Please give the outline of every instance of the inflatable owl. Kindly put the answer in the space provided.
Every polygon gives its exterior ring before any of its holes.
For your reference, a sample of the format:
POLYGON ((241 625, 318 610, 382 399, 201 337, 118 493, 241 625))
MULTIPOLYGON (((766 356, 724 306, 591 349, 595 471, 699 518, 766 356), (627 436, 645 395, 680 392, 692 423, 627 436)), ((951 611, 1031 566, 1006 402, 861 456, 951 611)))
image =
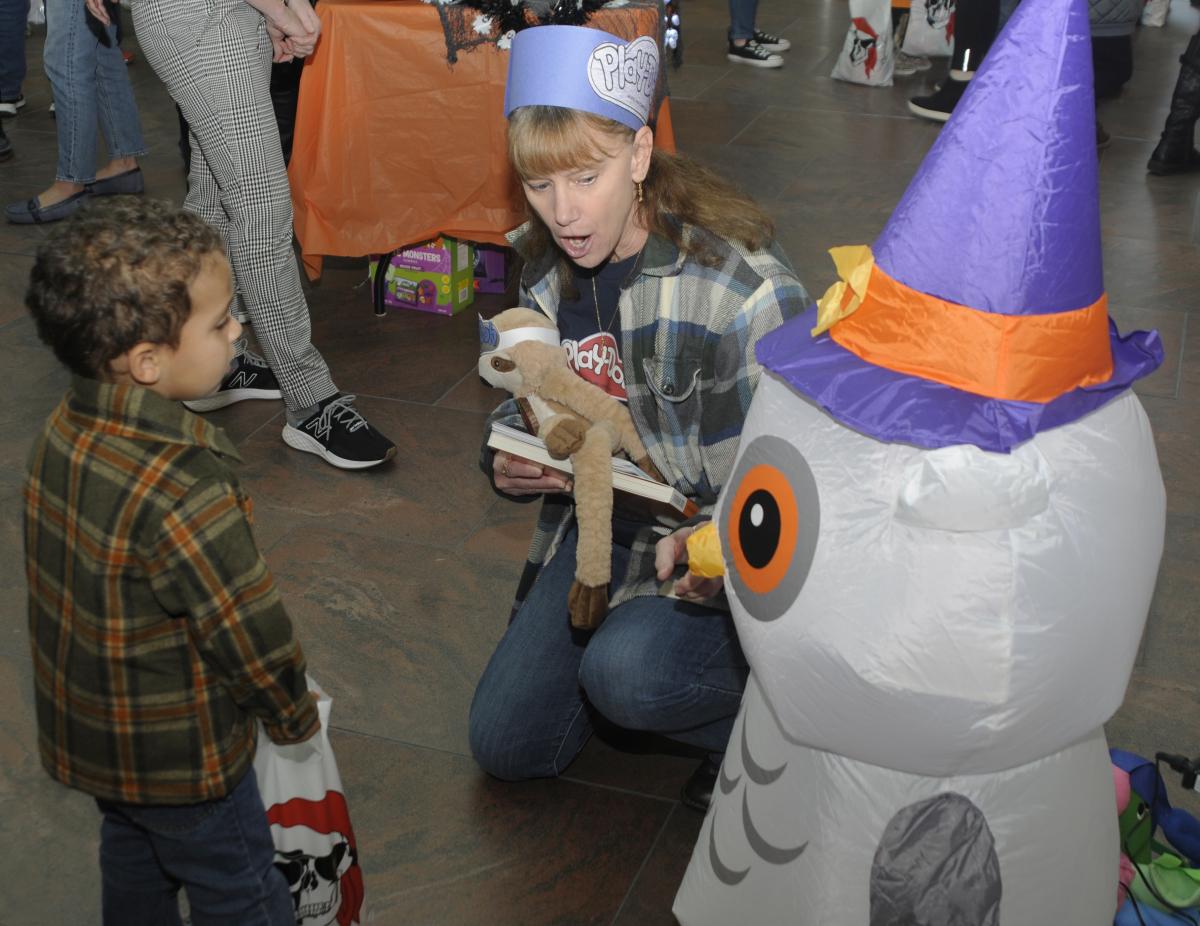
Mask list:
POLYGON ((1099 926, 1112 921, 1116 905, 1119 850, 1112 774, 1102 727, 1123 699, 1151 599, 1163 543, 1165 498, 1150 427, 1130 384, 1159 366, 1163 350, 1154 331, 1121 336, 1109 319, 1102 277, 1091 61, 1086 3, 1081 0, 1025 0, 992 50, 874 246, 832 251, 840 277, 818 306, 762 339, 757 353, 764 370, 716 516, 730 606, 752 673, 707 816, 673 911, 682 924, 819 926, 1099 926))

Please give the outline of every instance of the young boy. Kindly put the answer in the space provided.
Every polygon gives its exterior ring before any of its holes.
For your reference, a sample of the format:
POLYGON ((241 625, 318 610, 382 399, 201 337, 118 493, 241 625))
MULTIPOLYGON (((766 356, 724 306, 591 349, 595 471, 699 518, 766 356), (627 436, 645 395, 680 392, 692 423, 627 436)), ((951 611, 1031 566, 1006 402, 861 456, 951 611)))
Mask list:
POLYGON ((306 690, 305 663, 280 597, 251 534, 251 504, 229 467, 239 454, 226 436, 180 404, 216 391, 233 358, 240 325, 229 315, 233 281, 220 236, 198 217, 152 201, 133 200, 90 208, 47 238, 37 255, 26 300, 40 335, 73 375, 71 387, 33 446, 25 494, 25 549, 40 755, 51 777, 94 796, 103 814, 100 851, 104 924, 178 924, 177 891, 184 885, 196 923, 295 925, 294 909, 286 881, 273 865, 273 845, 252 768, 256 717, 279 744, 305 741, 320 728, 315 702, 306 690))

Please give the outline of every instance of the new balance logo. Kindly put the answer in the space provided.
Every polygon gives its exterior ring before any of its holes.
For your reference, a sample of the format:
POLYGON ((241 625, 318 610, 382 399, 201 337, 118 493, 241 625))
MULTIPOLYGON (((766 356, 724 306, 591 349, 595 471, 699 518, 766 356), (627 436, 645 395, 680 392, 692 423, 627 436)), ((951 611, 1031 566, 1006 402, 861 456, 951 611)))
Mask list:
POLYGON ((236 389, 251 388, 258 377, 257 373, 248 372, 245 370, 239 370, 231 377, 227 381, 224 388, 229 389, 236 389))

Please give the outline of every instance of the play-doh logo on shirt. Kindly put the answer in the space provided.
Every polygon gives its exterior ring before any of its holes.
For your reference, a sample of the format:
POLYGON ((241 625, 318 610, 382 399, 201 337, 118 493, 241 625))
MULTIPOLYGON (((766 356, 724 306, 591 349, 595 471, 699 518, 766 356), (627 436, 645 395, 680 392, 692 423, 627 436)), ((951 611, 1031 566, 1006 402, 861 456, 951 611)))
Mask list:
POLYGON ((625 402, 627 398, 623 365, 616 340, 612 334, 605 330, 578 341, 563 339, 562 346, 566 349, 569 365, 584 379, 598 386, 611 396, 625 402))

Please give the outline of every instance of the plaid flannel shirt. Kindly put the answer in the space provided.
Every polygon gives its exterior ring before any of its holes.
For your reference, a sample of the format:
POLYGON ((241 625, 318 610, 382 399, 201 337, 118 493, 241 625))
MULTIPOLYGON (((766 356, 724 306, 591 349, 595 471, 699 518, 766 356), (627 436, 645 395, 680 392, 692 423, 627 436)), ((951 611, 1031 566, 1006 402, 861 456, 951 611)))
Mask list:
MULTIPOLYGON (((685 248, 682 252, 666 239, 651 234, 619 299, 620 336, 629 411, 651 459, 665 480, 698 505, 701 512, 691 521, 709 520, 719 494, 732 469, 743 423, 762 369, 753 352, 759 338, 809 306, 810 300, 778 246, 754 253, 693 226, 683 226, 685 248), (687 244, 701 239, 717 257, 716 266, 706 266, 688 254, 687 244)), ((574 510, 569 497, 545 496, 513 608, 518 607, 572 522, 574 510)), ((661 593, 654 566, 655 543, 675 526, 648 525, 636 534, 629 569, 610 586, 610 604, 614 607, 634 597, 661 593)), ((521 304, 556 319, 563 267, 551 253, 539 263, 527 263, 521 281, 521 304)), ((512 400, 501 405, 490 418, 520 425, 512 400)), ((521 226, 508 239, 520 253, 528 226, 521 226)), ((491 476, 490 454, 485 452, 483 468, 491 476)))
POLYGON ((33 446, 25 492, 25 550, 40 755, 51 777, 102 799, 138 804, 188 804, 223 797, 238 783, 253 761, 257 716, 275 741, 304 740, 320 724, 315 704, 306 687, 304 660, 272 578, 251 534, 251 500, 242 492, 226 461, 241 459, 225 434, 177 404, 141 387, 105 384, 77 377, 33 446))

